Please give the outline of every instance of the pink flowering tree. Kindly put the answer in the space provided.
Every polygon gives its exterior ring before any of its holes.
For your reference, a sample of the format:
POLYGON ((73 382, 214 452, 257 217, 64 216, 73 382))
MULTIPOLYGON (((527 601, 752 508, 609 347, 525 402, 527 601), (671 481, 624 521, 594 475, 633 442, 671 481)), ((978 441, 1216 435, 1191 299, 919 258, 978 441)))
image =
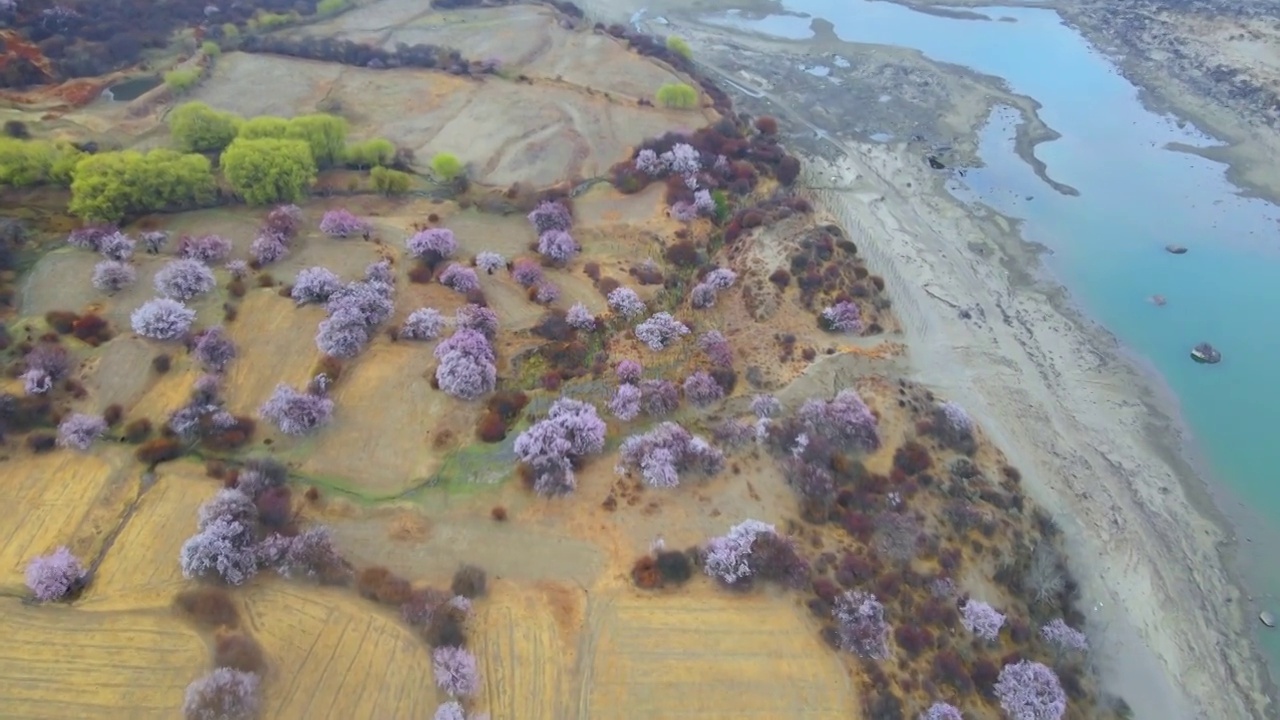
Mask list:
POLYGON ((300 436, 308 434, 329 423, 334 407, 333 400, 325 396, 308 392, 300 392, 282 383, 276 387, 271 397, 259 410, 259 414, 287 435, 300 436))
POLYGON ((523 287, 532 287, 543 281, 544 274, 542 268, 537 262, 527 258, 520 258, 514 261, 511 271, 512 278, 523 287))
POLYGON ((553 283, 544 280, 536 286, 534 297, 535 302, 545 305, 553 303, 560 298, 560 288, 553 283))
POLYGON ((683 386, 685 397, 697 407, 706 407, 724 398, 724 390, 711 375, 704 371, 700 370, 689 375, 685 380, 683 386))
POLYGON ((825 331, 838 333, 860 333, 863 328, 860 310, 855 303, 848 301, 841 301, 824 309, 819 316, 819 326, 825 331))
POLYGON ((535 423, 517 437, 514 446, 516 457, 534 472, 534 491, 542 495, 558 495, 570 493, 577 487, 572 467, 586 456, 598 453, 603 449, 606 427, 593 405, 569 398, 562 398, 553 403, 546 418, 535 423))
POLYGON ((455 255, 458 246, 455 234, 447 228, 429 228, 413 235, 406 240, 406 246, 411 255, 432 265, 455 255))
POLYGON ((642 393, 639 387, 630 383, 622 383, 616 390, 609 402, 607 407, 612 414, 621 421, 628 422, 632 420, 640 414, 642 393))
POLYGON ((169 238, 169 233, 162 231, 151 231, 142 233, 140 237, 141 243, 145 252, 149 254, 158 254, 168 242, 169 238))
POLYGON ((333 294, 342 288, 342 282, 338 275, 327 268, 317 266, 300 270, 296 277, 290 295, 297 305, 312 303, 318 304, 327 302, 333 294))
POLYGON ((27 395, 39 395, 51 391, 54 384, 66 378, 74 367, 74 361, 66 348, 58 344, 42 342, 33 348, 23 357, 24 371, 21 377, 24 384, 24 390, 27 395))
POLYGON ((1045 665, 1034 661, 1025 660, 1003 666, 994 688, 995 695, 1010 720, 1060 720, 1066 712, 1067 697, 1055 672, 1045 665))
POLYGON ((889 626, 885 618, 885 608, 873 593, 858 591, 847 591, 836 598, 833 608, 833 615, 836 625, 836 633, 841 649, 869 659, 886 659, 889 655, 888 639, 889 626))
POLYGON ((254 261, 260 266, 272 264, 282 259, 287 255, 289 247, 286 241, 279 236, 272 234, 261 234, 254 239, 250 245, 249 252, 254 261))
POLYGON ((126 263, 112 260, 105 260, 96 264, 93 271, 91 281, 93 286, 100 291, 113 295, 134 284, 136 280, 136 271, 134 267, 126 263))
POLYGON ((131 325, 134 332, 144 337, 159 340, 173 340, 183 337, 189 330, 195 319, 196 313, 177 300, 169 298, 156 298, 145 303, 131 313, 131 325))
POLYGON ((724 467, 724 455, 702 438, 691 434, 681 426, 672 422, 663 422, 648 432, 626 438, 620 449, 620 461, 616 469, 619 474, 625 474, 630 471, 638 471, 648 486, 662 488, 673 488, 679 485, 681 472, 697 471, 709 476, 719 473, 724 467))
POLYGON ((318 227, 324 234, 337 238, 345 238, 359 234, 366 234, 371 230, 371 226, 365 221, 345 209, 337 209, 325 212, 318 227))
POLYGON ((851 443, 868 452, 878 449, 880 445, 877 419, 854 389, 846 389, 837 394, 835 398, 829 401, 818 398, 810 399, 803 404, 797 414, 806 431, 838 442, 851 443))
POLYGON ((250 522, 238 519, 231 515, 218 515, 187 540, 181 548, 179 561, 184 577, 193 578, 217 576, 230 585, 241 585, 254 576, 258 569, 254 530, 250 522))
POLYGON ((936 407, 934 414, 934 423, 935 431, 939 438, 949 446, 957 448, 973 442, 975 424, 971 417, 965 409, 956 402, 943 402, 936 407))
POLYGON ((399 338, 409 340, 429 341, 435 339, 439 336, 445 325, 445 320, 439 311, 433 308, 420 308, 410 314, 400 328, 399 338))
POLYGON ((98 248, 101 255, 109 260, 124 262, 132 258, 135 250, 135 241, 124 233, 118 231, 109 234, 102 238, 98 248))
POLYGON ((671 381, 659 379, 645 379, 640 381, 639 386, 642 394, 641 401, 642 408, 647 415, 658 417, 669 414, 675 410, 679 403, 679 392, 677 386, 671 381))
POLYGON ((608 307, 620 316, 629 320, 644 314, 647 309, 644 303, 635 291, 629 288, 619 287, 611 291, 607 297, 608 307))
POLYGON ((782 411, 782 407, 780 402, 774 395, 762 394, 753 396, 750 407, 752 411, 758 418, 763 419, 772 418, 778 416, 782 411))
POLYGON ((1089 646, 1087 636, 1082 632, 1071 627, 1061 618, 1056 618, 1041 627, 1040 632, 1043 639, 1060 653, 1069 652, 1087 652, 1089 646))
POLYGON ((327 318, 320 323, 316 339, 317 347, 328 356, 341 358, 352 358, 360 353, 373 336, 375 327, 388 319, 394 311, 393 295, 394 287, 388 283, 367 280, 350 283, 334 292, 326 304, 327 318))
POLYGON ((564 204, 554 201, 544 201, 528 214, 527 218, 539 236, 549 232, 558 231, 568 231, 572 225, 572 218, 568 209, 564 204))
POLYGON ((956 707, 944 702, 936 702, 926 710, 920 714, 918 720, 964 720, 961 711, 956 707))
POLYGON ((439 388, 448 394, 463 400, 474 400, 494 390, 497 378, 494 351, 487 337, 478 330, 460 327, 453 335, 439 343, 433 353, 439 361, 435 375, 439 388))
POLYGON ((260 567, 273 569, 282 576, 288 578, 316 578, 328 570, 342 565, 343 560, 333 544, 332 534, 327 527, 314 526, 297 535, 285 536, 274 533, 262 541, 255 549, 260 567))
POLYGON ((433 673, 437 686, 449 695, 457 697, 468 697, 473 695, 479 690, 479 677, 476 659, 469 651, 459 647, 441 646, 432 651, 432 663, 433 673))
POLYGON ((103 242, 106 238, 118 232, 118 228, 114 225, 106 224, 92 224, 71 231, 66 240, 67 244, 79 249, 99 252, 103 242))
POLYGON ((486 274, 490 275, 506 266, 506 260, 501 254, 490 251, 482 251, 475 256, 475 265, 478 269, 486 274))
POLYGON ((203 369, 209 372, 221 373, 237 354, 236 346, 221 326, 214 326, 197 333, 192 339, 192 354, 203 369))
POLYGON ((480 333, 487 339, 492 342, 496 337, 498 329, 498 319, 496 313, 490 308, 474 304, 467 304, 458 308, 455 314, 455 324, 458 329, 474 330, 480 333))
POLYGON ((181 236, 176 251, 179 258, 195 260, 207 264, 212 264, 225 261, 231 254, 233 246, 230 240, 217 235, 195 236, 181 236))
POLYGON ((794 587, 802 587, 808 580, 808 565, 799 554, 793 541, 779 534, 773 526, 754 519, 747 519, 731 528, 726 535, 712 538, 707 543, 703 568, 706 574, 731 587, 748 587, 755 580, 772 580, 794 587))
POLYGON ((192 682, 186 689, 183 707, 184 720, 252 720, 258 716, 260 704, 259 694, 260 680, 258 674, 220 667, 192 682))
POLYGON ((45 602, 61 600, 78 591, 86 578, 86 571, 82 563, 65 546, 58 548, 49 555, 37 557, 30 562, 25 571, 25 579, 27 587, 38 601, 45 602))
POLYGON ((681 337, 689 334, 689 328, 666 312, 658 312, 636 326, 635 333, 637 338, 653 351, 660 351, 671 346, 681 337))
POLYGON ((714 366, 722 368, 731 368, 733 364, 732 350, 726 337, 719 330, 711 330, 701 336, 698 341, 699 347, 714 366))
POLYGON ((638 361, 627 359, 619 362, 616 367, 615 372, 619 381, 625 383, 638 383, 641 379, 643 367, 638 361))
POLYGON ((474 270, 457 263, 449 265, 439 277, 440 283, 459 293, 464 294, 480 289, 479 279, 474 270))
POLYGON ((167 264, 158 271, 154 277, 154 287, 161 295, 185 302, 196 296, 208 293, 216 286, 216 280, 211 269, 205 263, 191 259, 177 259, 167 264))
POLYGON ((566 322, 572 327, 580 331, 589 332, 594 330, 596 326, 596 322, 595 318, 585 305, 581 303, 575 303, 566 313, 566 322))
POLYGON ((997 637, 1006 620, 1006 616, 998 612, 989 604, 981 601, 969 599, 961 609, 961 622, 965 628, 979 638, 988 642, 994 641, 997 637))
POLYGON ((580 251, 580 247, 568 232, 561 230, 550 230, 540 235, 537 248, 539 253, 556 265, 561 266, 566 264, 580 251))
POLYGON ((65 418, 58 426, 57 444, 62 447, 83 451, 87 451, 95 441, 101 437, 108 429, 103 417, 78 413, 73 413, 65 418))

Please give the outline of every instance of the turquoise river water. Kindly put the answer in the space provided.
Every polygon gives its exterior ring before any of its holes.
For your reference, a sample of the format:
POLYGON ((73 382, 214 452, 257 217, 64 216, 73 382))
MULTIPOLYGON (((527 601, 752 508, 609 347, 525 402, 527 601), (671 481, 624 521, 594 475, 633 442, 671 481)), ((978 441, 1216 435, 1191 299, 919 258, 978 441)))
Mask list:
MULTIPOLYGON (((1050 189, 1013 151, 1014 112, 998 108, 982 132, 980 149, 986 167, 968 171, 956 195, 975 197, 1004 213, 1024 220, 1023 237, 1051 248, 1045 264, 1087 314, 1105 326, 1155 371, 1176 397, 1196 448, 1206 461, 1211 491, 1240 529, 1242 568, 1252 592, 1274 611, 1280 611, 1280 569, 1266 553, 1280 546, 1280 383, 1274 374, 1280 357, 1280 330, 1272 313, 1280 304, 1280 208, 1263 200, 1245 198, 1225 178, 1226 166, 1165 147, 1172 142, 1206 148, 1217 141, 1142 106, 1137 89, 1052 10, 1035 8, 977 8, 991 20, 961 20, 920 13, 891 3, 860 0, 783 0, 788 14, 749 20, 733 12, 710 20, 716 23, 792 39, 812 38, 811 18, 830 20, 840 39, 916 48, 931 58, 1006 79, 1011 90, 1042 102, 1041 117, 1063 137, 1035 148, 1050 177, 1080 190, 1077 198, 1050 189), (1211 341, 1225 356, 1218 366, 1196 365, 1187 353, 1199 341, 1211 341), (1176 256, 1162 250, 1169 243, 1188 246, 1189 254, 1176 256), (1147 300, 1156 293, 1168 298, 1163 308, 1147 300)), ((1280 632, 1264 632, 1259 639, 1274 668, 1280 661, 1280 632)))

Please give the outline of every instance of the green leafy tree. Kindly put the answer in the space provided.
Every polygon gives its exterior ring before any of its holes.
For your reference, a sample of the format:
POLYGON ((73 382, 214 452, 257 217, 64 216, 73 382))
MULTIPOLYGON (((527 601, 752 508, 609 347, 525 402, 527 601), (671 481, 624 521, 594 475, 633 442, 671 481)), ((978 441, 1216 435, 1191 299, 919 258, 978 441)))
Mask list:
POLYGON ((180 95, 185 93, 194 87, 200 79, 200 72, 195 69, 176 69, 165 73, 163 80, 166 86, 175 94, 180 95))
POLYGON ((289 120, 275 116, 257 116, 244 121, 239 130, 238 138, 250 140, 266 138, 285 139, 289 132, 289 120))
POLYGON ((221 166, 226 178, 248 204, 261 205, 279 202, 298 202, 303 198, 316 177, 317 168, 309 146, 304 140, 269 138, 250 139, 238 138, 221 154, 221 166))
POLYGON ((82 153, 69 143, 38 140, 23 140, 5 137, 0 139, 0 184, 15 187, 27 187, 49 183, 65 186, 71 182, 71 172, 82 153))
POLYGON ((661 105, 673 108, 690 109, 696 107, 698 103, 698 92, 691 86, 684 83, 663 84, 656 93, 657 102, 661 105))
POLYGON ((207 56, 212 57, 216 57, 220 56, 222 49, 219 44, 211 40, 209 40, 202 43, 201 48, 201 52, 207 56))
POLYGON ((327 15, 339 12, 347 8, 349 4, 349 0, 321 0, 316 6, 316 15, 327 15))
POLYGON ((233 113, 215 110, 204 103, 191 102, 182 105, 171 112, 167 118, 172 136, 180 150, 191 152, 219 152, 229 145, 236 137, 244 120, 233 113))
POLYGON ((451 180, 456 177, 461 173, 463 168, 461 163, 455 155, 448 153, 438 153, 433 158, 431 164, 433 170, 437 176, 446 181, 451 180))
POLYGON ((374 138, 361 142, 347 145, 344 152, 344 165, 361 169, 379 166, 390 166, 394 161, 396 153, 395 146, 388 140, 384 138, 374 138))
POLYGON ((380 166, 376 166, 370 172, 370 176, 377 191, 387 195, 400 195, 405 193, 411 188, 412 178, 409 174, 380 166))
POLYGON ((210 203, 216 195, 216 185, 209 160, 200 154, 184 154, 165 149, 157 149, 144 154, 134 151, 107 152, 84 156, 75 166, 71 185, 72 199, 69 208, 72 214, 86 219, 115 222, 129 216, 161 210, 194 207, 210 203))
POLYGON ((314 161, 319 168, 327 168, 338 164, 342 161, 345 148, 348 125, 345 119, 334 115, 322 114, 311 114, 295 117, 288 121, 287 137, 306 141, 311 149, 314 161))
POLYGON ((669 36, 666 41, 666 47, 673 52, 683 57, 688 60, 692 60, 692 52, 690 47, 686 41, 677 36, 669 36))

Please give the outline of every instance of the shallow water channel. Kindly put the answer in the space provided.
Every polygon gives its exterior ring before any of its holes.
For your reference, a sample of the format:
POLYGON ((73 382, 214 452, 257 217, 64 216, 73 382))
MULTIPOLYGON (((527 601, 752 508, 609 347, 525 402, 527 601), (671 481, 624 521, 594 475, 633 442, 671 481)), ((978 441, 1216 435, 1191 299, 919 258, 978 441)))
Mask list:
MULTIPOLYGON (((982 132, 980 150, 985 167, 970 170, 952 186, 958 198, 983 202, 1024 222, 1023 237, 1048 247, 1047 268, 1071 293, 1076 302, 1158 372, 1179 401, 1182 413, 1211 469, 1211 489, 1229 515, 1240 523, 1242 564, 1253 590, 1272 611, 1280 610, 1280 569, 1264 555, 1280 541, 1280 444, 1273 439, 1280 422, 1280 383, 1273 374, 1280 357, 1280 336, 1273 316, 1280 303, 1280 208, 1263 200, 1245 198, 1225 178, 1225 165, 1165 147, 1170 143, 1209 148, 1216 140, 1142 106, 1137 89, 1052 10, 1033 8, 965 8, 987 16, 986 20, 951 18, 917 12, 891 3, 860 0, 784 0, 785 14, 752 19, 733 11, 703 20, 719 25, 793 39, 811 38, 813 18, 829 20, 842 40, 912 47, 933 58, 1005 79, 1012 91, 1033 97, 1043 105, 1040 117, 1063 137, 1035 147, 1051 179, 1079 190, 1079 197, 1057 193, 1014 153, 1014 128, 1021 118, 1009 108, 996 108, 982 132), (1223 362, 1212 366, 1194 364, 1187 353, 1197 342, 1210 341, 1223 352, 1223 362), (1171 243, 1188 247, 1187 255, 1171 255, 1163 249, 1171 243), (1162 294, 1168 303, 1159 307, 1148 298, 1162 294)), ((1280 633, 1262 633, 1263 646, 1273 663, 1280 662, 1280 633)))

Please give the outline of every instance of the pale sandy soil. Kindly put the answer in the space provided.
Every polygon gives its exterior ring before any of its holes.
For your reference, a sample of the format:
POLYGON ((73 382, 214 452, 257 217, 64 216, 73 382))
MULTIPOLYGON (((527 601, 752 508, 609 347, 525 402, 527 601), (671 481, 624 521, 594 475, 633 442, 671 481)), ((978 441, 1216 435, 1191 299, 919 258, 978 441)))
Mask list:
POLYGON ((1135 708, 1137 718, 1251 718, 1266 701, 1243 628, 1241 596, 1226 572, 1216 546, 1226 538, 1189 500, 1176 468, 1149 434, 1153 424, 1162 422, 1135 371, 1117 354, 1115 340, 1093 329, 1081 329, 1078 318, 1057 308, 1053 290, 1029 281, 1020 248, 997 240, 1011 237, 1001 218, 978 219, 940 192, 900 192, 909 180, 914 188, 929 188, 930 180, 892 147, 847 146, 848 156, 835 166, 812 168, 813 178, 827 188, 814 193, 823 210, 848 229, 883 276, 904 326, 915 378, 973 411, 992 438, 1022 470, 1036 498, 1055 512, 1072 543, 1073 568, 1092 607, 1089 627, 1104 679, 1135 708), (974 321, 962 321, 956 316, 963 307, 977 314, 974 321), (986 249, 981 256, 967 249, 973 243, 986 249))

